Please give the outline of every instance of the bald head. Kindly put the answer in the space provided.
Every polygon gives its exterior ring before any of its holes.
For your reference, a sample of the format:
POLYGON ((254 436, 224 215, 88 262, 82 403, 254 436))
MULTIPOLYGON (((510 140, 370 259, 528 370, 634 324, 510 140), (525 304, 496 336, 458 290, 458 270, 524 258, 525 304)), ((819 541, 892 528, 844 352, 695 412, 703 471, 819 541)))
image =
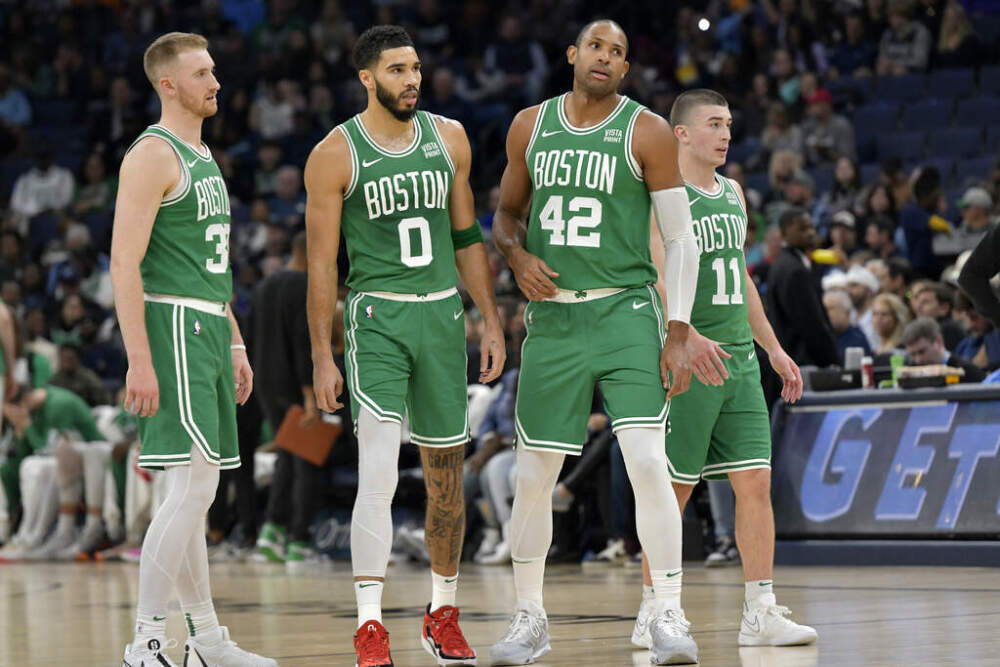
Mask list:
POLYGON ((628 45, 628 40, 624 30, 616 21, 609 19, 597 19, 586 24, 579 32, 575 41, 575 46, 579 48, 591 31, 598 27, 609 27, 620 34, 621 42, 625 49, 627 55, 628 45))

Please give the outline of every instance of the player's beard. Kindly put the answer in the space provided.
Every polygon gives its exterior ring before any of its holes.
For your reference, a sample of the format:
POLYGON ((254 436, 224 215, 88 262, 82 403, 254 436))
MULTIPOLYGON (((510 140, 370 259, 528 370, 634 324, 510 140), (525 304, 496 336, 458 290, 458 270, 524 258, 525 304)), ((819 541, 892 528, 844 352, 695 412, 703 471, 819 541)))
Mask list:
POLYGON ((196 95, 189 93, 183 89, 179 89, 179 102, 184 109, 192 114, 201 118, 207 118, 213 116, 217 113, 218 109, 217 103, 213 105, 205 99, 207 94, 196 95))
POLYGON ((380 104, 394 116, 398 120, 402 122, 408 121, 413 117, 416 112, 419 99, 419 91, 417 91, 417 101, 412 108, 401 108, 401 98, 403 93, 408 92, 408 90, 404 90, 399 96, 394 96, 375 79, 376 97, 380 104))

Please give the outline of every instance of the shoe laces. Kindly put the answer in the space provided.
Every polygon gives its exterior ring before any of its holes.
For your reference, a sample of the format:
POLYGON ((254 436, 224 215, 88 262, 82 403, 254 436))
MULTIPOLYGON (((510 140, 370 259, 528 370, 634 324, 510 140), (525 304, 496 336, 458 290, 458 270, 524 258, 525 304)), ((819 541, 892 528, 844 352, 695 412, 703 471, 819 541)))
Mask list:
POLYGON ((456 644, 463 646, 468 644, 458 624, 459 611, 456 607, 453 612, 447 615, 435 616, 431 616, 433 623, 435 640, 443 646, 452 646, 456 644))
POLYGON ((689 628, 691 624, 685 617, 682 611, 674 609, 668 609, 661 612, 656 620, 658 621, 661 628, 667 635, 680 637, 689 635, 689 628))
POLYGON ((384 636, 376 630, 369 631, 366 626, 364 630, 359 629, 357 652, 364 655, 369 656, 373 653, 380 655, 388 653, 388 632, 384 636))
POLYGON ((509 629, 501 641, 530 641, 529 636, 536 639, 542 635, 544 620, 539 616, 535 616, 524 610, 517 610, 511 618, 509 629))

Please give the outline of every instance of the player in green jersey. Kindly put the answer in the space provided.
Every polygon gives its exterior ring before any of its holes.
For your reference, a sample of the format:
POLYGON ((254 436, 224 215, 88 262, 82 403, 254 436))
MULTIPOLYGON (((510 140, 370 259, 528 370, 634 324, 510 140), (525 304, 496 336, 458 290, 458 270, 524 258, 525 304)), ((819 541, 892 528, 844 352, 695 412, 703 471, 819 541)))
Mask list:
POLYGON ((377 26, 360 35, 352 56, 369 99, 365 110, 329 133, 313 150, 306 167, 309 280, 308 303, 316 399, 321 410, 334 411, 344 382, 333 360, 330 343, 337 288, 337 258, 341 231, 347 244, 350 267, 345 315, 346 361, 351 402, 359 443, 359 486, 352 517, 351 546, 359 624, 354 640, 359 667, 391 665, 388 634, 381 622, 381 596, 392 539, 391 500, 394 493, 403 414, 408 412, 412 442, 419 445, 428 497, 425 528, 432 573, 432 593, 422 627, 422 644, 440 664, 474 664, 475 654, 460 631, 455 598, 464 529, 463 462, 468 437, 464 306, 454 286, 459 275, 487 323, 481 347, 480 381, 490 382, 501 374, 506 355, 492 285, 468 179, 472 152, 462 124, 417 110, 421 78, 420 61, 407 32, 396 26, 377 26))
MULTIPOLYGON (((619 441, 636 498, 638 537, 651 556, 657 599, 652 658, 657 664, 696 659, 697 649, 680 606, 681 524, 662 445, 669 398, 683 393, 689 383, 692 364, 723 367, 713 343, 688 336, 688 322, 698 268, 698 251, 691 231, 690 212, 676 160, 677 143, 666 121, 616 91, 628 69, 626 35, 614 21, 600 20, 586 25, 566 54, 574 72, 573 91, 518 113, 507 137, 508 164, 503 176, 493 235, 530 303, 525 312, 526 329, 516 408, 517 480, 509 532, 517 602, 507 633, 490 650, 492 664, 529 664, 551 649, 542 597, 545 558, 552 539, 551 493, 566 454, 580 454, 595 385, 600 382, 608 414, 619 441), (670 309, 665 318, 653 285, 657 277, 650 257, 651 209, 665 248, 670 309)), ((711 371, 711 382, 723 382, 720 371, 711 371)))
MULTIPOLYGON (((802 380, 798 367, 780 345, 765 314, 759 294, 746 269, 743 251, 747 227, 746 201, 739 184, 716 173, 725 162, 732 120, 726 99, 715 91, 702 89, 683 92, 673 104, 670 120, 679 143, 679 163, 690 201, 694 230, 701 252, 697 291, 691 315, 692 337, 706 337, 724 346, 729 377, 724 387, 711 386, 694 379, 688 392, 673 401, 666 450, 677 501, 683 509, 699 479, 729 479, 736 497, 736 536, 745 574, 745 600, 739 636, 739 645, 788 645, 812 643, 817 637, 815 629, 792 622, 785 607, 778 606, 772 589, 774 523, 770 497, 770 423, 760 381, 760 372, 754 346, 755 339, 768 354, 772 366, 783 379, 783 399, 794 403, 802 394, 802 380)), ((650 606, 646 590, 633 634, 633 643, 648 647, 650 606)), ((649 569, 645 568, 645 584, 650 586, 649 569)))
POLYGON ((225 183, 208 147, 201 140, 202 121, 216 113, 219 86, 206 40, 198 34, 169 33, 156 39, 144 53, 144 70, 161 101, 161 119, 142 133, 123 158, 113 229, 111 271, 117 313, 128 358, 125 407, 139 416, 142 467, 166 470, 168 492, 147 530, 141 554, 135 641, 126 647, 122 667, 172 665, 165 653, 168 600, 176 587, 190 636, 185 645, 185 666, 273 666, 277 662, 239 649, 216 619, 209 583, 204 517, 216 494, 220 469, 239 466, 234 405, 244 403, 252 391, 252 374, 238 326, 228 304, 233 290, 229 258, 230 210, 225 183))

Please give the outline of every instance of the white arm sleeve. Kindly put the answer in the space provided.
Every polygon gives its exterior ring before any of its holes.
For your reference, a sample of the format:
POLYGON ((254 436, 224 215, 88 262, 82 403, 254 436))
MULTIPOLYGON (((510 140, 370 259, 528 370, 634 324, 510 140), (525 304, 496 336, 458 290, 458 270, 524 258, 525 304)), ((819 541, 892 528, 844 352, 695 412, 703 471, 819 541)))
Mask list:
POLYGON ((697 285, 700 252, 692 230, 693 225, 687 193, 683 186, 650 192, 652 205, 665 248, 664 267, 664 279, 667 298, 667 320, 689 323, 697 285))

